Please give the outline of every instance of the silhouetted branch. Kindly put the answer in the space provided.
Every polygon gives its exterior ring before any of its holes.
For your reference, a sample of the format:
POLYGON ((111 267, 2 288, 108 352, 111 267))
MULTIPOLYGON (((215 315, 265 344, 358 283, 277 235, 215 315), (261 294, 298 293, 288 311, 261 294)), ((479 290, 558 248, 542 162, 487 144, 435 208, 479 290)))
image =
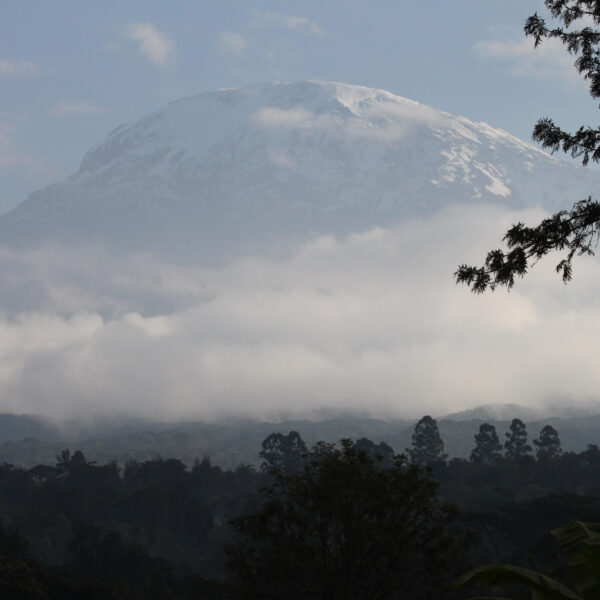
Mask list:
POLYGON ((465 283, 476 293, 481 293, 489 289, 493 290, 498 286, 512 287, 517 276, 524 276, 530 266, 552 251, 567 251, 566 256, 556 265, 556 271, 562 274, 563 283, 572 279, 572 258, 577 255, 594 255, 594 249, 600 238, 600 203, 589 198, 577 202, 570 211, 560 211, 542 221, 536 227, 529 227, 520 222, 512 226, 507 232, 503 239, 507 247, 506 251, 495 249, 488 253, 483 266, 460 265, 454 275, 457 283, 465 283))

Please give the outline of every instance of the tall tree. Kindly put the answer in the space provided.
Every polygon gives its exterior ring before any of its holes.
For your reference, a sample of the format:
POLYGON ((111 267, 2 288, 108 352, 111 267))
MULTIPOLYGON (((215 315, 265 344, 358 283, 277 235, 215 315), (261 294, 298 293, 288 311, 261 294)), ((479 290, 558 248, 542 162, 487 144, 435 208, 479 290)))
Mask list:
MULTIPOLYGON (((477 294, 498 286, 513 287, 516 276, 523 277, 531 265, 552 251, 566 251, 565 255, 556 266, 556 271, 561 274, 564 282, 568 282, 572 277, 572 259, 578 255, 593 255, 595 247, 600 239, 600 203, 590 197, 576 201, 571 211, 561 210, 532 227, 518 222, 508 230, 503 239, 507 250, 496 249, 488 252, 483 266, 460 265, 455 273, 456 283, 465 283, 477 294)), ((546 40, 556 39, 563 43, 567 51, 575 58, 574 65, 577 70, 589 83, 589 93, 594 98, 600 98, 600 0, 544 0, 552 18, 558 22, 558 27, 549 27, 544 19, 536 14, 528 18, 524 27, 525 35, 534 39, 536 48, 546 40)), ((533 130, 533 139, 552 152, 562 151, 582 160, 584 165, 591 161, 600 162, 600 127, 594 128, 582 125, 574 134, 564 131, 549 118, 545 117, 539 120, 533 130)))
POLYGON ((479 433, 475 434, 475 446, 470 455, 470 461, 476 464, 483 465, 494 465, 502 456, 502 446, 499 441, 495 426, 487 423, 482 423, 479 428, 479 433))
POLYGON ((229 571, 235 598, 270 600, 347 600, 443 599, 447 597, 446 583, 450 574, 460 568, 466 543, 465 533, 454 525, 457 514, 454 508, 440 500, 436 493, 437 486, 417 464, 407 464, 405 456, 397 456, 391 469, 380 469, 365 452, 356 449, 351 440, 344 440, 340 447, 321 443, 312 450, 302 471, 292 475, 277 474, 274 483, 264 490, 265 501, 258 512, 233 522, 239 538, 228 547, 229 571))
POLYGON ((298 432, 291 431, 286 435, 279 433, 271 433, 262 443, 262 448, 259 455, 263 460, 261 469, 265 472, 281 471, 286 474, 290 474, 300 471, 304 465, 305 457, 308 453, 308 448, 298 432))
POLYGON ((536 457, 538 461, 549 461, 554 460, 560 457, 562 452, 561 442, 557 430, 550 425, 545 425, 540 432, 539 438, 534 440, 533 443, 536 448, 536 457))
POLYGON ((532 449, 528 442, 528 437, 526 425, 520 419, 516 418, 512 420, 509 430, 505 435, 506 439, 504 445, 505 457, 512 459, 520 459, 532 453, 532 449))
POLYGON ((412 437, 412 447, 406 449, 411 461, 416 464, 425 466, 440 461, 445 461, 447 455, 444 451, 444 443, 440 435, 437 423, 431 416, 427 415, 422 417, 416 425, 412 437))
POLYGON ((362 437, 354 443, 354 448, 357 450, 366 453, 374 463, 382 468, 391 468, 394 462, 395 454, 393 448, 383 441, 377 444, 367 438, 362 437))

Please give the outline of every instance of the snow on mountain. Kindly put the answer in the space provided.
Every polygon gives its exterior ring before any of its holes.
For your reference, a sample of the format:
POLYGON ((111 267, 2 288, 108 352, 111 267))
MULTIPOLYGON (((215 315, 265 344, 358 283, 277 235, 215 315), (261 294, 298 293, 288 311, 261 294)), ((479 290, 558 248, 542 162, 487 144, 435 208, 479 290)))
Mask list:
POLYGON ((0 220, 0 240, 28 244, 51 240, 62 241, 103 240, 124 248, 221 250, 276 237, 303 236, 310 232, 348 232, 392 224, 410 216, 423 216, 452 203, 498 203, 513 208, 537 206, 554 209, 589 195, 600 184, 600 174, 563 162, 497 128, 434 109, 383 90, 339 83, 313 81, 257 85, 206 93, 179 100, 135 122, 117 128, 86 154, 77 173, 32 195, 0 220))

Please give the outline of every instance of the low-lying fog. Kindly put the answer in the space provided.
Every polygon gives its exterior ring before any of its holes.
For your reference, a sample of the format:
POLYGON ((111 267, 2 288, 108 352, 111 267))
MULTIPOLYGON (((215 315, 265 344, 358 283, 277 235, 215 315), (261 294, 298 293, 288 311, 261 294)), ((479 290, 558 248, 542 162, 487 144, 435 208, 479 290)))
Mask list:
POLYGON ((220 266, 203 265, 201 259, 176 264, 141 255, 117 258, 97 248, 71 249, 52 247, 30 252, 1 251, 0 256, 2 283, 0 333, 0 412, 31 413, 53 417, 134 416, 164 420, 189 418, 211 420, 230 416, 269 419, 316 416, 320 411, 355 410, 382 417, 415 417, 425 413, 442 414, 482 404, 511 402, 529 406, 593 405, 600 387, 600 370, 596 369, 600 324, 600 265, 597 259, 584 257, 576 261, 574 281, 565 287, 554 271, 558 255, 540 264, 509 293, 503 290, 479 296, 454 284, 452 274, 460 262, 481 263, 486 251, 499 245, 504 231, 517 220, 534 223, 543 215, 540 211, 509 212, 499 207, 450 208, 427 220, 412 220, 392 229, 377 229, 343 238, 319 237, 289 250, 285 257, 247 256, 220 266))

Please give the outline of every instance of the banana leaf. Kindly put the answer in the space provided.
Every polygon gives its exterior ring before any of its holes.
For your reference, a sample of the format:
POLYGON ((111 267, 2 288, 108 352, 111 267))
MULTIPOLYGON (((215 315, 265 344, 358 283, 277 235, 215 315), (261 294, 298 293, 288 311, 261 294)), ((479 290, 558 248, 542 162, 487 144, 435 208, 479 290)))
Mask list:
POLYGON ((596 599, 600 598, 600 524, 575 521, 551 532, 558 542, 568 565, 573 585, 586 600, 596 599))
POLYGON ((583 596, 541 573, 531 570, 515 566, 498 564, 491 564, 474 569, 456 578, 452 583, 452 587, 461 588, 474 583, 481 583, 493 586, 499 586, 509 584, 522 584, 532 589, 532 597, 536 600, 585 600, 583 596))

